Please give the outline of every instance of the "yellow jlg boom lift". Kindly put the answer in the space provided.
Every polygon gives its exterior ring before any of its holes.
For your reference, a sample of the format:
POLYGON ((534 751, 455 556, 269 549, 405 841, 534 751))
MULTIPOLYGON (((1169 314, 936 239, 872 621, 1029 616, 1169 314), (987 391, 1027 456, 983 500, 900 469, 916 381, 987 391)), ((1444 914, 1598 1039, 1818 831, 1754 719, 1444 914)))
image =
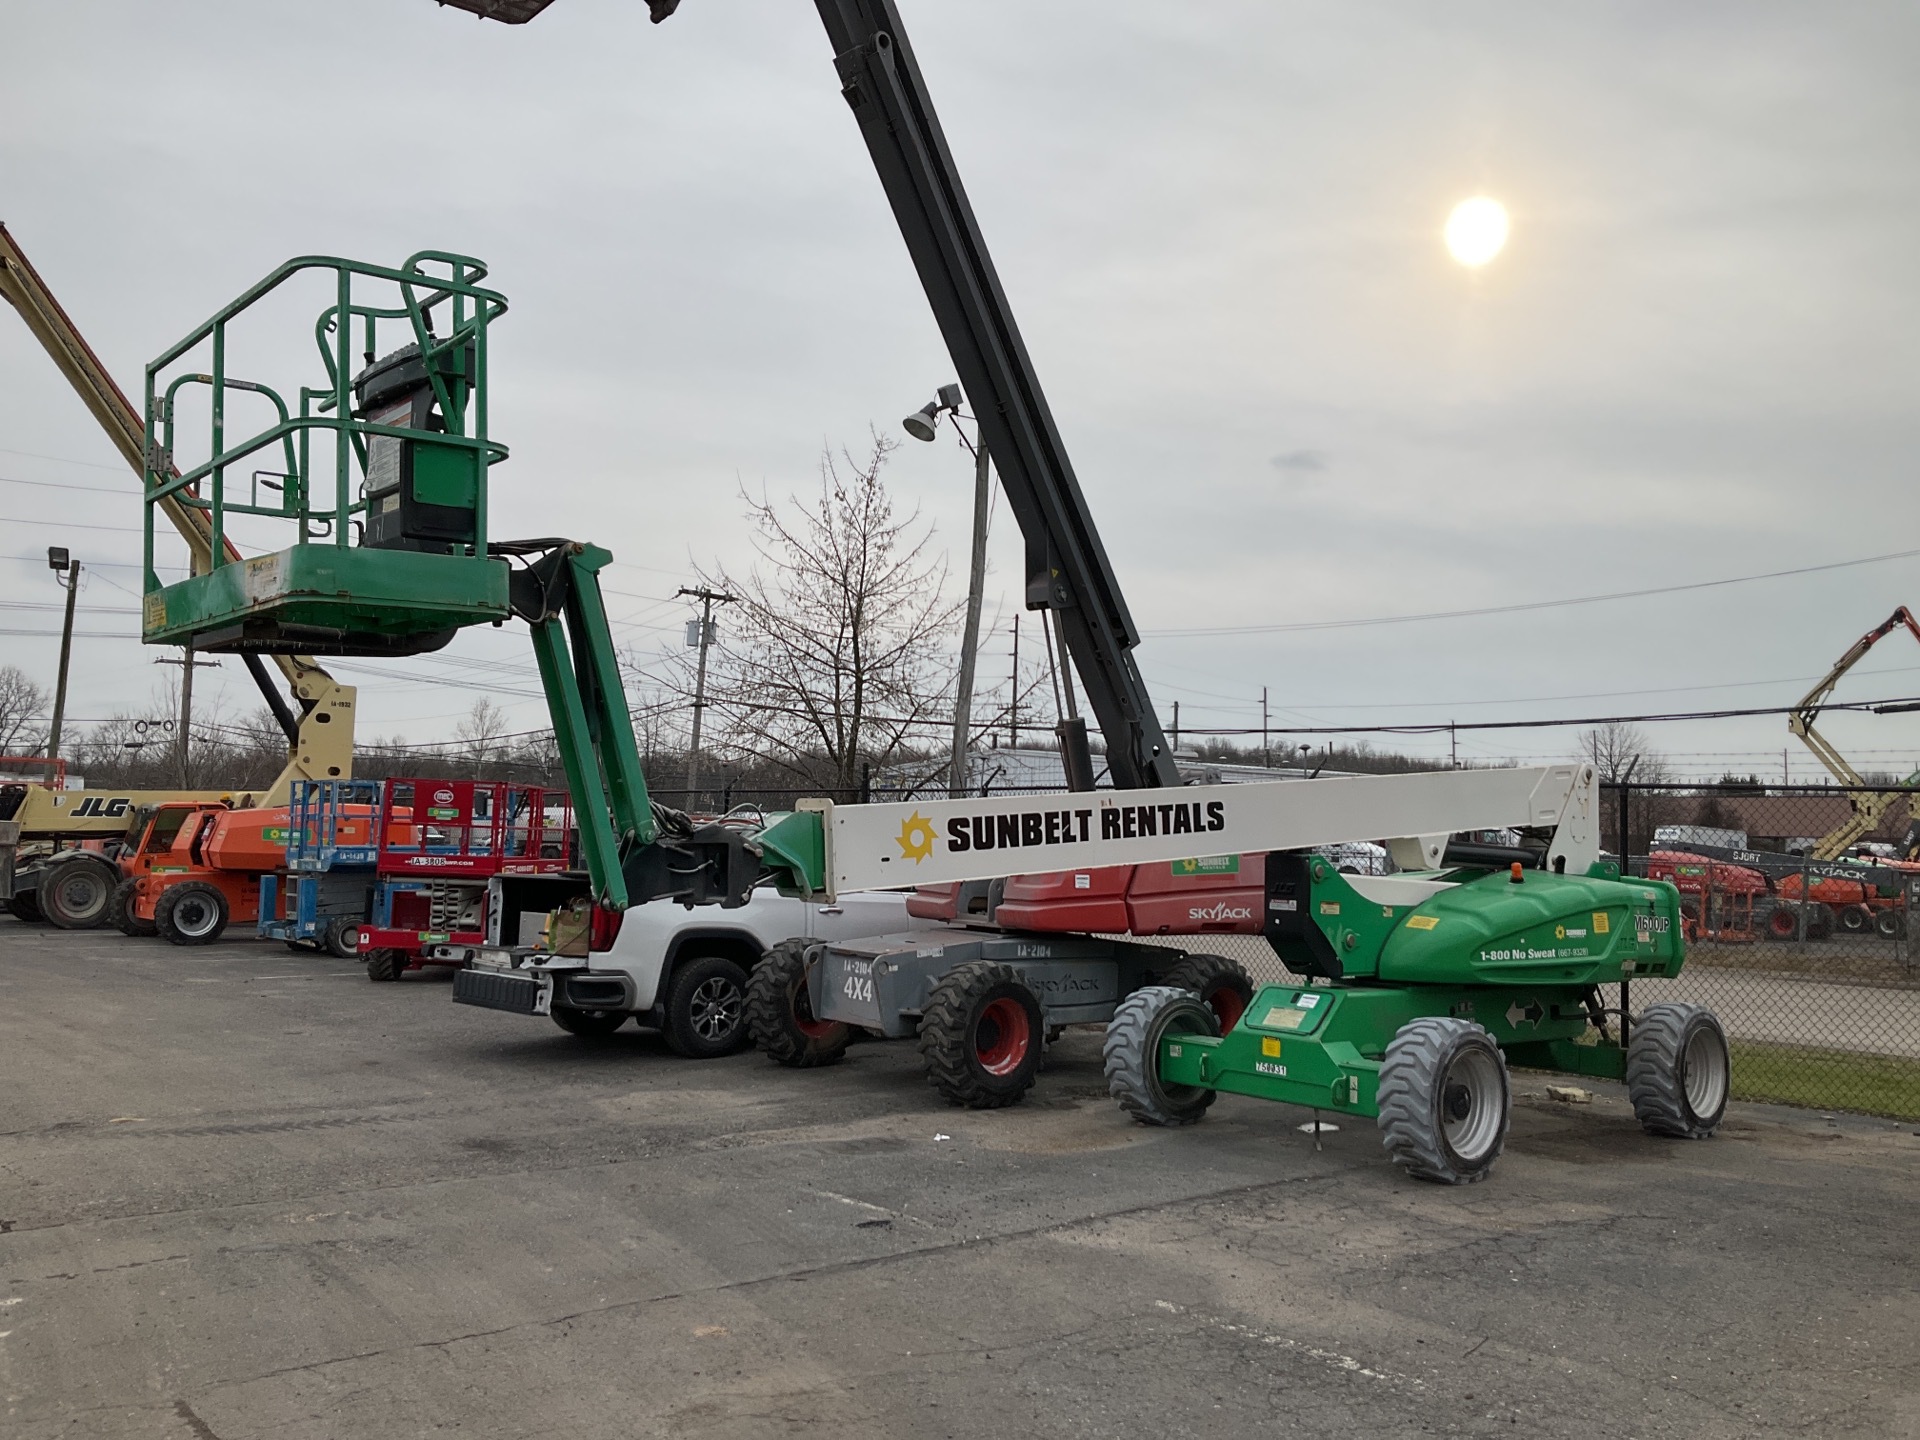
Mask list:
MULTIPOLYGON (((62 791, 49 785, 28 786, 10 816, 0 819, 0 897, 20 919, 46 919, 63 928, 91 928, 106 920, 118 873, 101 854, 81 847, 81 842, 118 839, 152 806, 185 800, 221 801, 232 791, 62 791)), ((288 763, 267 791, 244 799, 268 807, 285 804, 292 780, 351 777, 356 694, 305 655, 272 655, 294 702, 281 694, 258 655, 245 654, 243 660, 289 742, 288 763)), ((0 223, 0 294, 15 308, 137 475, 145 474, 145 419, 116 383, 6 229, 0 223)), ((205 575, 212 567, 212 528, 208 512, 167 497, 157 503, 190 548, 192 572, 205 575)), ((221 541, 225 556, 239 558, 231 540, 221 541)))

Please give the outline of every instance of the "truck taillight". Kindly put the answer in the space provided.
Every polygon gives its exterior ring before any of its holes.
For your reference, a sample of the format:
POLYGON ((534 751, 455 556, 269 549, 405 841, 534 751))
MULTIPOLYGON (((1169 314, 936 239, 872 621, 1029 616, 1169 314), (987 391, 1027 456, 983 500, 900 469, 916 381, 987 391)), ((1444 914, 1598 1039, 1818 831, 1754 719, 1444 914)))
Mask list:
POLYGON ((597 952, 611 950, 621 928, 624 912, 593 905, 590 918, 590 950, 597 952))

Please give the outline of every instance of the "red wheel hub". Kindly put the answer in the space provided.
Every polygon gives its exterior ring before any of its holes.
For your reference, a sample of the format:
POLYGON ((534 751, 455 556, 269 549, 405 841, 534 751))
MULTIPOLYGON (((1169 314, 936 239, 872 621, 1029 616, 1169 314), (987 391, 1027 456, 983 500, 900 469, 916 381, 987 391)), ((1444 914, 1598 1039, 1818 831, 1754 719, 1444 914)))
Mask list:
POLYGON ((1221 1034, 1225 1035, 1235 1027, 1247 1008, 1246 1002, 1235 988, 1223 985, 1207 997, 1207 1003, 1214 1012, 1219 1022, 1221 1034))
POLYGON ((829 1036, 836 1027, 836 1022, 820 1021, 813 1017, 807 985, 804 978, 795 990, 792 1005, 792 1012, 795 1023, 801 1033, 811 1039, 820 1039, 829 1036))
POLYGON ((1005 1075, 1017 1070, 1027 1057, 1032 1041, 1032 1027, 1026 1009, 1015 1000, 1004 996, 990 1001, 982 1011, 975 1027, 975 1056, 982 1068, 992 1075, 1005 1075))

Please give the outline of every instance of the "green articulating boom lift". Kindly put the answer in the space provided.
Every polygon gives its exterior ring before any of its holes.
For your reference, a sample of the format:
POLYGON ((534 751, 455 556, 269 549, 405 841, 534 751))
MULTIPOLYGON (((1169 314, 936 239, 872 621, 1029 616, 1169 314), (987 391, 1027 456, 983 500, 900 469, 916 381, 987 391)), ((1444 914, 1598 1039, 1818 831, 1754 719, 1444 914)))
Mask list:
MULTIPOLYGON (((1669 883, 1628 878, 1599 856, 1594 772, 1589 765, 1182 788, 1131 653, 1138 637, 992 267, 892 0, 817 0, 842 81, 1028 544, 1028 606, 1052 610, 1103 732, 1114 790, 1094 792, 1084 734, 1062 733, 1079 793, 854 806, 815 801, 756 825, 698 824, 649 803, 598 588, 607 551, 566 541, 491 543, 486 534, 486 474, 507 452, 486 434, 487 330, 506 307, 474 259, 426 251, 395 270, 311 257, 284 266, 148 368, 148 510, 168 496, 209 509, 217 547, 226 513, 298 522, 296 545, 165 588, 149 570, 146 637, 216 651, 406 655, 440 646, 458 627, 528 620, 580 824, 586 900, 608 909, 659 899, 738 906, 761 883, 808 895, 1266 851, 1268 937, 1288 967, 1314 983, 1264 987, 1229 1034, 1191 992, 1149 985, 1123 1002, 1106 1038, 1109 1087, 1138 1120, 1166 1125, 1196 1120, 1222 1088, 1379 1120, 1391 1154, 1423 1179, 1482 1179, 1503 1146, 1510 1108, 1507 1060, 1626 1080, 1643 1126, 1666 1135, 1703 1136, 1717 1127, 1728 1096, 1727 1040, 1709 1011, 1676 1004, 1628 1014, 1630 978, 1675 975, 1683 963, 1678 892, 1669 883), (307 270, 333 277, 317 330, 328 383, 297 392, 298 414, 275 392, 225 376, 225 329, 250 305, 307 270), (173 475, 173 395, 189 381, 211 387, 207 455, 173 475), (1385 837, 1403 873, 1387 877, 1340 876, 1311 847, 1385 837), (273 400, 277 418, 238 444, 223 436, 226 392, 245 389, 273 400), (225 475, 260 450, 281 454, 284 471, 249 470, 251 490, 232 500, 225 475), (1516 833, 1512 846, 1458 845, 1449 836, 1494 828, 1516 833), (331 475, 317 474, 311 441, 333 435, 331 475), (212 373, 165 373, 210 346, 212 373), (379 327, 402 329, 403 348, 382 354, 379 327), (359 283, 397 293, 382 305, 356 298, 359 283), (1616 982, 1622 1003, 1606 1008, 1598 987, 1616 982), (348 333, 365 336, 354 374, 348 333)), ((545 0, 455 0, 461 7, 514 22, 537 14, 545 0)), ((511 967, 538 967, 553 958, 516 945, 511 967)), ((872 967, 874 989, 916 976, 872 967)), ((1008 959, 1019 964, 1023 937, 1005 937, 1008 959)), ((659 20, 678 0, 651 0, 659 20)))

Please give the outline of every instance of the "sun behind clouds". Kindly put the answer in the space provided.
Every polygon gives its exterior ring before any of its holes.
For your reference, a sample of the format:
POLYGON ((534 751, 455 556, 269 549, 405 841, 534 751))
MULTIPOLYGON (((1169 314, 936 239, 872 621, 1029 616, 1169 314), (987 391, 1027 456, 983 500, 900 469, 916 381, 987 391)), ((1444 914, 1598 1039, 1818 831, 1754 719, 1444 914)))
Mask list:
POLYGON ((1471 268, 1477 268, 1489 262, 1502 250, 1508 237, 1509 223, 1506 209, 1498 202, 1483 195, 1460 202, 1452 211, 1445 225, 1444 236, 1448 251, 1456 261, 1471 268))

